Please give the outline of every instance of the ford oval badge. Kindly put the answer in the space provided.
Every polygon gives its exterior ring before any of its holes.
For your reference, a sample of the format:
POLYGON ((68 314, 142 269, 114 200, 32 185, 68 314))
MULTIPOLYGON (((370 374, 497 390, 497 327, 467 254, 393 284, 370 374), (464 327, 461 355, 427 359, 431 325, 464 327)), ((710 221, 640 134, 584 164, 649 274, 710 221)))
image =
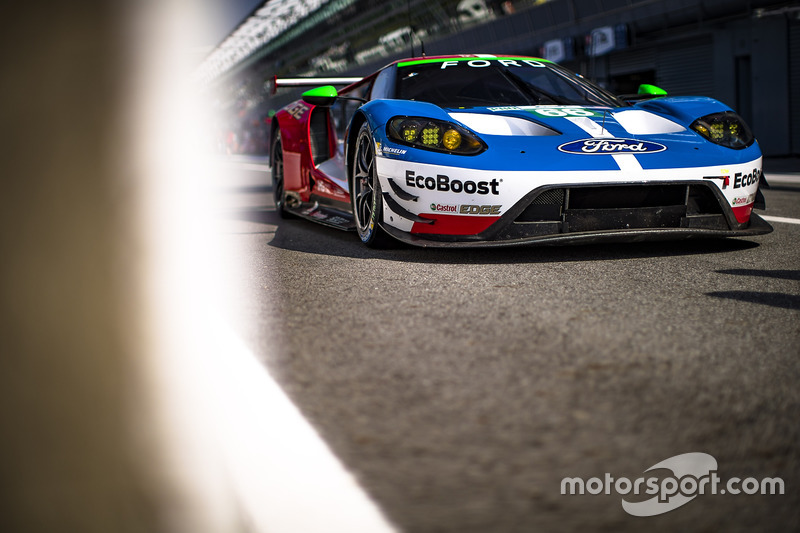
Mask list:
POLYGON ((637 154, 664 152, 667 149, 665 145, 653 142, 630 139, 608 138, 593 138, 575 141, 563 144, 558 147, 559 151, 572 154, 591 155, 637 154))

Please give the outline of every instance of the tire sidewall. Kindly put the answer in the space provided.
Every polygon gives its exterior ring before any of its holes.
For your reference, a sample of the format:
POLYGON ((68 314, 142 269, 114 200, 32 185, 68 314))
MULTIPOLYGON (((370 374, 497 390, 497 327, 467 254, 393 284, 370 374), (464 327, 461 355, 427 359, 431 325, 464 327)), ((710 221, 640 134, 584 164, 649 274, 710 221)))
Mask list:
MULTIPOLYGON (((374 146, 374 141, 368 123, 364 123, 359 131, 356 144, 356 152, 355 157, 358 157, 360 148, 363 142, 368 142, 372 153, 372 175, 370 176, 373 192, 370 218, 364 229, 361 228, 360 220, 358 218, 356 200, 356 194, 351 195, 351 203, 354 215, 356 219, 356 228, 360 238, 363 243, 369 245, 373 244, 378 238, 381 231, 379 223, 381 219, 382 209, 383 205, 380 185, 377 175, 377 159, 374 146)), ((353 191, 356 179, 353 175, 353 191)))
POLYGON ((273 196, 276 210, 282 218, 286 218, 288 214, 285 208, 285 183, 284 168, 281 168, 279 174, 277 173, 278 165, 283 165, 282 142, 280 131, 278 131, 275 139, 272 144, 272 167, 271 169, 273 181, 273 196), (282 154, 277 154, 278 150, 282 154), (280 164, 278 156, 280 156, 280 164))

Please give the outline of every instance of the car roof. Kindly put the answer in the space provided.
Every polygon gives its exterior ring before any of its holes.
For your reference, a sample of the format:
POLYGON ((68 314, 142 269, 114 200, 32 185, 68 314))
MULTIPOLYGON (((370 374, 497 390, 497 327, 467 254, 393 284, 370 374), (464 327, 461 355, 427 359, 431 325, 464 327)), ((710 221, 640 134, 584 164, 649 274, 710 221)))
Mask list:
POLYGON ((517 55, 468 54, 459 54, 455 55, 421 56, 398 59, 371 73, 363 77, 362 79, 343 88, 342 93, 352 88, 374 79, 380 72, 393 67, 405 66, 417 64, 432 63, 448 61, 500 60, 527 60, 545 63, 554 63, 545 59, 531 56, 517 55))

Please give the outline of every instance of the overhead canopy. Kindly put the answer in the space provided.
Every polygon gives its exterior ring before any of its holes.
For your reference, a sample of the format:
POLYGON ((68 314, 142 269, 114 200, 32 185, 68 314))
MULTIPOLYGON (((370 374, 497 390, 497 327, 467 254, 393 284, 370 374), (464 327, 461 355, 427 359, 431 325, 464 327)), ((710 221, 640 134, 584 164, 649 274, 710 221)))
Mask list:
MULTIPOLYGON (((414 40, 418 43, 430 34, 432 40, 480 21, 491 20, 494 16, 487 6, 487 0, 408 0, 396 2, 377 2, 373 0, 266 0, 248 18, 211 52, 195 73, 195 80, 204 85, 228 78, 238 72, 245 70, 276 53, 275 62, 285 61, 292 65, 300 65, 314 58, 318 64, 305 67, 322 71, 338 71, 329 64, 346 61, 352 64, 354 58, 344 59, 350 55, 355 55, 355 63, 361 64, 387 55, 407 46, 413 49, 414 40)), ((536 2, 544 0, 516 0, 520 2, 536 2)))
POLYGON ((201 65, 197 73, 200 82, 209 82, 243 61, 282 34, 286 32, 324 5, 336 0, 266 0, 263 5, 259 8, 216 48, 201 65))

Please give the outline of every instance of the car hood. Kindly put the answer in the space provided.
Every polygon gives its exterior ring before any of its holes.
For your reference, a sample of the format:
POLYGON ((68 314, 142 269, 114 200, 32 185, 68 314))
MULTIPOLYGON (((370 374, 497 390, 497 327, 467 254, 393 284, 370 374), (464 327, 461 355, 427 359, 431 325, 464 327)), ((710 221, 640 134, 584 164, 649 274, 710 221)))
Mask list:
POLYGON ((613 108, 574 106, 505 106, 446 110, 451 117, 479 134, 506 136, 545 136, 556 135, 623 138, 628 137, 663 135, 686 132, 687 126, 674 118, 664 116, 645 109, 631 107, 621 108, 613 108))
POLYGON ((721 104, 708 98, 674 99, 656 104, 637 105, 619 108, 576 106, 502 106, 444 109, 450 117, 478 134, 489 145, 492 158, 496 161, 509 158, 509 164, 516 164, 517 155, 548 154, 547 158, 540 158, 536 164, 558 168, 573 168, 615 169, 618 165, 610 158, 590 158, 586 156, 610 156, 628 154, 636 156, 643 168, 668 168, 716 165, 755 159, 761 156, 756 144, 745 150, 732 150, 709 142, 689 128, 693 120, 710 112, 717 112, 721 104))
POLYGON ((699 117, 731 109, 718 101, 703 97, 665 97, 618 108, 581 106, 494 106, 463 108, 445 108, 421 101, 399 100, 373 100, 361 108, 370 121, 376 140, 382 144, 382 156, 445 166, 455 166, 485 170, 593 171, 618 171, 625 162, 635 158, 634 168, 659 169, 720 166, 720 172, 728 165, 756 161, 762 156, 757 142, 742 150, 733 150, 710 142, 690 128, 692 122, 699 117), (385 135, 385 126, 391 118, 398 116, 426 117, 459 123, 476 133, 484 142, 487 150, 477 155, 468 156, 409 149, 403 145, 395 143, 385 135))

